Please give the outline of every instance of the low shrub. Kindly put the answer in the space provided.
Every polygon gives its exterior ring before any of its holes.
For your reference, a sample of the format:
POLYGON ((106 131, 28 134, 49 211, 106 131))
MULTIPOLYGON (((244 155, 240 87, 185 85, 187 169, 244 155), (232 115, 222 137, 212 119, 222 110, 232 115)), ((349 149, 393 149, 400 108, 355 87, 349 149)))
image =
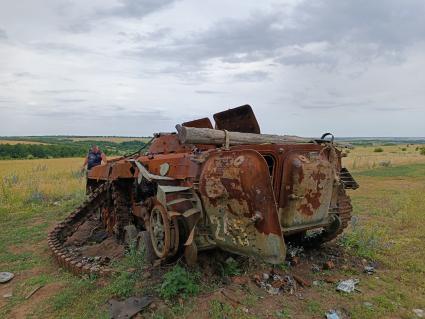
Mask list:
POLYGON ((378 147, 374 149, 374 152, 383 152, 384 150, 380 147, 378 147))
POLYGON ((233 276, 240 275, 242 272, 237 261, 236 260, 232 258, 228 258, 225 262, 223 266, 223 275, 226 276, 233 276))
POLYGON ((200 290, 199 281, 199 272, 190 272, 186 269, 179 265, 176 265, 169 271, 164 275, 164 279, 162 283, 158 289, 159 295, 166 300, 170 300, 178 296, 181 297, 186 298, 190 296, 198 294, 200 290))
POLYGON ((376 257, 376 252, 384 248, 383 243, 385 240, 385 230, 381 228, 374 228, 370 229, 356 225, 353 225, 352 231, 346 232, 341 236, 339 240, 340 244, 346 248, 352 251, 359 256, 364 258, 373 259, 376 257))

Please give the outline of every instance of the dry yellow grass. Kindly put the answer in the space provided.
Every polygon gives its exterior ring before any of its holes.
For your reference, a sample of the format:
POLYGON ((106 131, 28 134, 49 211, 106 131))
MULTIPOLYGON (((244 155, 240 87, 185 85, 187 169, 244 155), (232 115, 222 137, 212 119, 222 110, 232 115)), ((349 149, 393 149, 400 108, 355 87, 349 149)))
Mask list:
POLYGON ((369 169, 381 166, 386 162, 391 166, 419 163, 425 163, 425 156, 420 154, 417 148, 423 147, 423 145, 409 145, 408 147, 405 145, 395 145, 391 146, 359 146, 349 151, 348 157, 343 158, 343 163, 349 170, 360 170, 369 169), (374 152, 374 148, 382 148, 383 152, 374 152))
POLYGON ((118 143, 132 141, 140 141, 145 142, 149 140, 151 138, 141 137, 76 137, 71 139, 73 140, 71 141, 84 141, 88 140, 93 141, 105 141, 118 143))
MULTIPOLYGON (((83 201, 85 178, 78 172, 84 159, 78 158, 63 159, 13 160, 0 160, 0 223, 2 227, 0 234, 0 268, 15 273, 13 297, 0 304, 0 318, 14 318, 17 311, 22 311, 22 317, 41 318, 107 318, 106 300, 130 288, 133 283, 123 276, 111 281, 78 278, 57 270, 57 266, 52 260, 46 245, 46 236, 53 223, 61 220, 77 205, 83 201), (51 291, 50 295, 36 295, 27 300, 25 296, 40 284, 45 291, 51 291)), ((311 288, 314 298, 310 304, 334 305, 347 310, 352 319, 393 318, 412 318, 412 309, 423 307, 425 300, 423 233, 425 203, 422 198, 425 187, 425 165, 396 166, 395 163, 414 163, 425 162, 425 156, 421 155, 411 146, 404 151, 397 147, 383 147, 383 153, 373 153, 374 147, 360 147, 351 151, 348 164, 350 169, 356 159, 357 171, 381 160, 391 160, 394 167, 353 173, 361 186, 359 190, 351 191, 356 219, 356 227, 352 227, 345 232, 345 245, 353 251, 368 253, 371 245, 376 241, 379 245, 373 259, 378 261, 377 275, 371 276, 359 274, 350 269, 330 271, 331 275, 340 278, 361 276, 360 293, 345 295, 336 293, 334 285, 327 284, 311 288), (364 302, 373 303, 373 308, 365 307, 364 302)), ((283 296, 279 303, 290 313, 292 318, 312 318, 311 310, 305 310, 301 300, 283 296)), ((194 298, 185 303, 185 313, 192 312, 188 315, 176 314, 171 317, 200 317, 196 311, 199 299, 194 298)), ((265 303, 258 299, 254 306, 274 306, 269 301, 265 303)), ((325 310, 319 307, 315 317, 322 317, 325 310)))
POLYGON ((85 181, 80 171, 84 159, 78 158, 63 158, 61 159, 12 160, 4 160, 0 161, 0 204, 8 211, 19 209, 29 203, 34 202, 38 202, 53 203, 69 197, 78 192, 83 192, 85 181))
POLYGON ((47 145, 47 143, 38 142, 34 141, 30 141, 12 140, 1 140, 0 138, 0 144, 7 144, 11 145, 22 144, 38 144, 47 145))

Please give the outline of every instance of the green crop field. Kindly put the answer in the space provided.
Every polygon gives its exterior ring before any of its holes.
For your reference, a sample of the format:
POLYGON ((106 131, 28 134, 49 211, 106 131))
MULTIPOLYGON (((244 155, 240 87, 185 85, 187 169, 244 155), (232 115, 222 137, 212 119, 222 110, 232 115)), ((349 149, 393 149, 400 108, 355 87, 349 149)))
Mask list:
MULTIPOLYGON (((140 318, 322 318, 329 309, 336 309, 351 318, 414 318, 413 309, 425 309, 425 158, 419 145, 382 146, 382 151, 374 152, 376 146, 360 146, 350 152, 345 160, 361 187, 355 191, 350 191, 354 208, 354 221, 334 245, 344 254, 341 265, 333 269, 317 273, 308 269, 303 274, 313 285, 303 288, 296 294, 269 295, 252 284, 252 273, 257 270, 251 265, 237 264, 227 265, 218 277, 223 279, 212 281, 202 275, 202 267, 187 269, 182 265, 172 265, 161 270, 165 275, 153 283, 146 284, 148 278, 156 273, 144 269, 143 256, 131 251, 124 259, 114 265, 116 272, 111 278, 79 278, 61 270, 51 257, 46 240, 49 230, 85 199, 85 178, 79 171, 83 158, 16 160, 0 160, 0 271, 11 271, 16 277, 8 284, 0 284, 0 318, 108 318, 107 302, 111 297, 120 298, 129 296, 149 294, 156 296, 154 305, 145 311, 140 318), (343 279, 359 278, 358 292, 346 294, 335 291, 335 284, 322 279, 327 276, 343 279), (376 274, 366 275, 352 264, 357 261, 376 264, 376 274), (248 283, 238 284, 235 277, 248 278, 248 283), (176 281, 181 289, 176 292, 176 281), (29 296, 37 287, 41 288, 29 296)), ((285 271, 297 271, 297 266, 281 265, 285 271)))
POLYGON ((147 137, 99 137, 53 136, 28 136, 26 137, 0 137, 0 159, 23 159, 48 158, 81 157, 85 155, 90 147, 94 144, 98 145, 103 152, 108 156, 119 156, 135 152, 145 145, 151 138, 147 137))

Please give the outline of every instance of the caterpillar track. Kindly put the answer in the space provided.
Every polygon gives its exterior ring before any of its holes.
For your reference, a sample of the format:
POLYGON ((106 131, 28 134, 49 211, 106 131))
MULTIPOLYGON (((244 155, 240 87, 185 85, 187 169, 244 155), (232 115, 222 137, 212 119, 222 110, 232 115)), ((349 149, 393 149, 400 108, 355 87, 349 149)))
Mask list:
MULTIPOLYGON (((48 234, 48 244, 53 254, 59 265, 74 274, 79 275, 90 274, 107 275, 111 273, 111 269, 106 265, 100 265, 99 263, 88 260, 83 256, 78 256, 71 252, 65 245, 66 240, 86 221, 90 218, 98 218, 101 216, 94 216, 101 211, 109 201, 109 191, 112 191, 113 202, 122 205, 120 195, 116 186, 111 185, 111 183, 105 182, 91 192, 85 202, 71 213, 65 220, 56 225, 54 229, 48 234)), ((116 220, 115 226, 119 228, 123 221, 113 215, 108 218, 116 220)), ((107 221, 103 218, 103 224, 107 229, 107 221)), ((123 207, 119 206, 118 211, 126 211, 123 207)))

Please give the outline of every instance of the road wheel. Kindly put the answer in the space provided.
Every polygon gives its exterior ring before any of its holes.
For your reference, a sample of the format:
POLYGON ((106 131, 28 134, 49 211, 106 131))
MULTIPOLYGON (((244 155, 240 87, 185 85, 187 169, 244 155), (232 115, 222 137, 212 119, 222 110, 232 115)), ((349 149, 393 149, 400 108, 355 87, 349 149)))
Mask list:
POLYGON ((156 204, 151 210, 149 227, 149 231, 153 248, 157 257, 161 259, 165 258, 168 256, 170 249, 170 224, 168 219, 168 215, 166 209, 160 204, 156 204))

